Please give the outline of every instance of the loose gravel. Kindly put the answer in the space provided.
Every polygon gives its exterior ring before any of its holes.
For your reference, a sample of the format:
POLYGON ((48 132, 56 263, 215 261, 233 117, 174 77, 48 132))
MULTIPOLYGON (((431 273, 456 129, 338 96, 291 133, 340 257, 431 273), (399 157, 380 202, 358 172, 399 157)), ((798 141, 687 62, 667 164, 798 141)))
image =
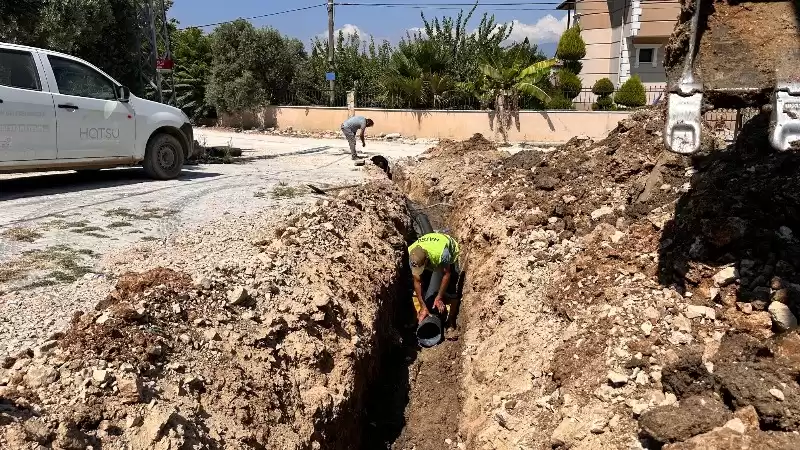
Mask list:
MULTIPOLYGON (((323 189, 363 182, 365 171, 352 164, 344 139, 316 139, 237 133, 200 128, 197 140, 208 146, 229 146, 242 149, 242 157, 229 164, 187 166, 180 180, 151 181, 137 168, 116 169, 87 174, 70 172, 0 175, 0 331, 0 354, 33 347, 63 329, 75 312, 94 307, 92 303, 110 292, 118 274, 112 267, 135 259, 142 253, 170 250, 175 242, 189 236, 231 236, 266 216, 279 216, 318 199, 306 185, 311 184, 323 189)), ((363 151, 369 156, 380 154, 392 160, 419 154, 428 147, 427 143, 369 141, 363 151)), ((173 261, 182 260, 186 270, 192 273, 192 265, 215 258, 201 237, 188 253, 182 253, 173 261)))

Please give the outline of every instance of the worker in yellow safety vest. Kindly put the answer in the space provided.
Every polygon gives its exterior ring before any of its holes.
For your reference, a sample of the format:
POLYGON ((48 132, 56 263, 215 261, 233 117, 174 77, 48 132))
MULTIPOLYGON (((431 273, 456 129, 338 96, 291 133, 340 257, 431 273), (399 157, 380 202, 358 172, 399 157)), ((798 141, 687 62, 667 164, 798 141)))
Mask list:
POLYGON ((427 305, 423 296, 421 276, 426 269, 435 272, 439 270, 443 270, 443 275, 439 289, 432 306, 442 313, 446 312, 443 300, 453 272, 459 256, 459 246, 455 239, 445 233, 428 233, 418 238, 409 248, 410 264, 414 282, 414 290, 421 306, 417 316, 419 323, 429 314, 431 305, 427 305))

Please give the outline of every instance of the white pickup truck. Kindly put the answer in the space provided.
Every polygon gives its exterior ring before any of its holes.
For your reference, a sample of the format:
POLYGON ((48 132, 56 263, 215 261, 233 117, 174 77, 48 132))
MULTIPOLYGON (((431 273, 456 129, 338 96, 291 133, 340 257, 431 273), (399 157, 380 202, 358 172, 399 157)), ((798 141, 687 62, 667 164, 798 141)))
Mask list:
POLYGON ((51 51, 0 42, 0 172, 46 171, 51 170, 89 170, 141 164, 149 176, 158 179, 171 179, 179 176, 184 163, 193 153, 193 130, 188 118, 180 109, 135 97, 128 89, 94 66, 78 58, 51 51))

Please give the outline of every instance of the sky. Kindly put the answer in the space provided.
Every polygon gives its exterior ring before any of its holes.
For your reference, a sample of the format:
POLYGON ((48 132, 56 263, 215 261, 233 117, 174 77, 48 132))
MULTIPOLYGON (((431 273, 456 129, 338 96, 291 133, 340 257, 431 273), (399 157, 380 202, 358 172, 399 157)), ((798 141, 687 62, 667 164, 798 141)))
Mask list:
MULTIPOLYGON (((308 43, 314 36, 327 36, 327 10, 324 6, 286 13, 282 11, 322 5, 326 0, 174 0, 174 5, 169 13, 170 17, 178 20, 181 27, 206 25, 236 19, 278 13, 270 16, 252 19, 254 26, 274 26, 283 33, 308 43)), ((335 11, 335 28, 346 33, 357 31, 361 37, 372 36, 378 42, 384 39, 396 44, 408 31, 422 27, 421 11, 430 19, 447 15, 456 16, 461 8, 468 12, 472 3, 468 0, 341 0, 336 3, 371 3, 390 4, 395 6, 353 6, 337 5, 335 11)), ((566 12, 555 10, 558 0, 481 0, 468 26, 469 31, 477 27, 483 12, 494 14, 498 22, 506 23, 513 22, 514 28, 509 40, 521 40, 527 37, 549 56, 553 54, 559 37, 566 27, 566 12)), ((202 28, 208 32, 213 31, 213 26, 202 28)))

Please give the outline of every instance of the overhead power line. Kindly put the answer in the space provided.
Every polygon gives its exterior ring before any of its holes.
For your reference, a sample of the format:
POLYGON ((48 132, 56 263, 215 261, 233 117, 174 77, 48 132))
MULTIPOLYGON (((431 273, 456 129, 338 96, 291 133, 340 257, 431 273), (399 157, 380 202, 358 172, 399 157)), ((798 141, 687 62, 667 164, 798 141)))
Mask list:
MULTIPOLYGON (((335 6, 350 7, 363 7, 394 8, 428 10, 462 10, 468 6, 475 6, 471 3, 374 3, 352 2, 338 2, 335 6)), ((478 6, 491 11, 544 11, 551 12, 556 11, 555 6, 561 5, 563 2, 508 2, 504 3, 479 4, 478 6)), ((671 10, 680 5, 673 0, 649 0, 647 10, 671 10), (672 5, 658 7, 658 5, 672 5)), ((593 8, 582 14, 584 16, 602 14, 610 15, 629 7, 624 6, 613 10, 603 10, 599 8, 593 8)), ((569 5, 607 4, 607 0, 585 0, 577 2, 573 1, 563 3, 569 5)))
MULTIPOLYGON (((341 2, 337 2, 336 6, 369 6, 392 7, 468 7, 475 6, 475 3, 423 3, 419 2, 407 3, 383 3, 341 2)), ((500 2, 498 3, 480 3, 476 6, 484 7, 501 6, 525 6, 546 5, 550 4, 557 5, 561 2, 500 2)))
MULTIPOLYGON (((459 8, 476 6, 475 3, 453 3, 431 2, 413 2, 397 3, 375 2, 336 2, 336 6, 361 6, 384 7, 412 7, 416 8, 423 7, 459 7, 459 8)), ((607 4, 607 0, 580 0, 576 1, 537 1, 519 2, 521 1, 509 2, 479 3, 476 5, 480 8, 484 8, 498 6, 556 6, 563 4, 567 5, 592 4, 607 4)), ((679 6, 678 2, 674 0, 648 0, 646 5, 657 4, 672 4, 679 6)))
POLYGON ((196 25, 185 27, 179 28, 182 30, 193 28, 203 28, 221 25, 223 24, 235 22, 237 20, 251 20, 273 16, 308 10, 327 6, 324 4, 319 4, 310 6, 297 8, 288 10, 280 11, 247 17, 240 17, 236 19, 214 23, 205 24, 201 25, 196 25))
MULTIPOLYGON (((500 11, 555 11, 554 7, 563 3, 572 5, 583 4, 606 4, 608 0, 580 0, 564 2, 553 1, 478 3, 478 7, 489 8, 500 11)), ((474 3, 411 2, 401 3, 378 3, 356 2, 335 2, 335 6, 393 8, 420 9, 445 10, 458 10, 476 5, 474 3)), ((191 28, 206 28, 234 22, 238 20, 251 20, 326 7, 327 4, 322 3, 309 6, 245 17, 212 23, 182 27, 178 29, 183 30, 191 28)), ((611 14, 623 9, 624 7, 610 11, 592 11, 582 14, 582 16, 605 14, 611 14)), ((647 5, 668 4, 678 4, 673 0, 648 0, 647 5)), ((654 7, 647 10, 673 9, 668 7, 654 7)))

